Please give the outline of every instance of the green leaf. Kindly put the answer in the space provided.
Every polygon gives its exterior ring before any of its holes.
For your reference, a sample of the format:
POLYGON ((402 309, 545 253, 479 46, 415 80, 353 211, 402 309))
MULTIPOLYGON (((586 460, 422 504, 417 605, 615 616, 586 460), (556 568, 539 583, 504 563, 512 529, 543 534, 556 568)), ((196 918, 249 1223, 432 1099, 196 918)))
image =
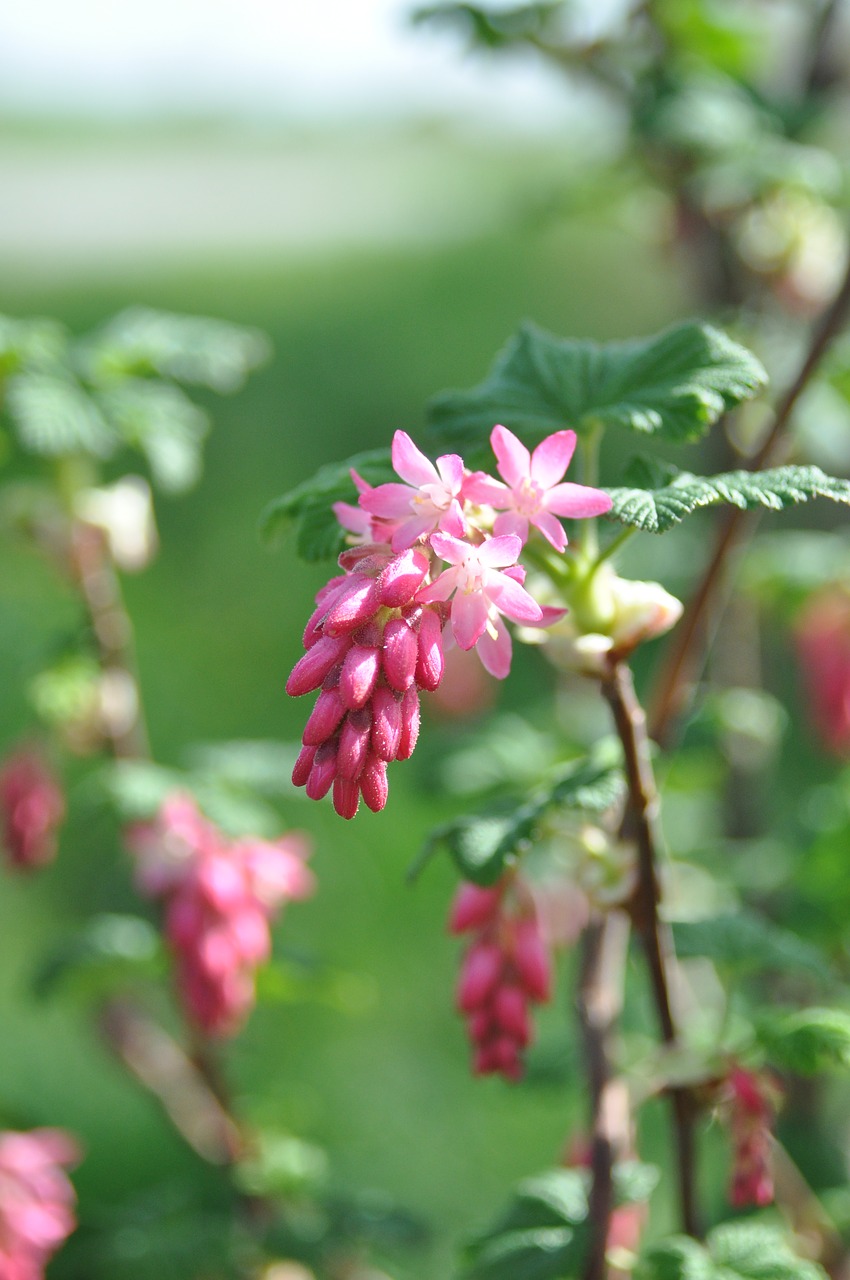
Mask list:
POLYGON ((489 1239, 467 1261, 461 1272, 462 1280, 561 1280, 565 1276, 575 1274, 583 1252, 583 1242, 574 1230, 568 1227, 527 1229, 508 1233, 489 1239))
POLYGON ((187 787, 186 777, 179 772, 150 762, 123 760, 109 765, 100 772, 99 781, 122 820, 129 822, 152 819, 157 813, 164 800, 175 791, 185 791, 187 787))
POLYGON ((671 483, 660 489, 616 488, 608 490, 614 503, 609 516, 628 526, 652 533, 664 532, 698 509, 709 506, 729 504, 745 510, 761 507, 777 510, 806 502, 818 496, 850 506, 850 481, 829 477, 815 466, 786 466, 764 471, 735 471, 711 477, 698 477, 682 472, 671 483))
POLYGON ((77 453, 88 453, 100 458, 111 453, 118 441, 95 403, 71 376, 59 367, 53 371, 22 371, 9 378, 6 395, 7 408, 23 447, 36 454, 55 456, 77 453))
POLYGON ((682 1236, 668 1239, 652 1245, 642 1256, 634 1272, 634 1280, 720 1280, 711 1260, 703 1246, 689 1237, 682 1236))
POLYGON ((147 458, 155 484, 167 492, 182 492, 193 486, 199 477, 201 468, 201 446, 209 428, 209 417, 176 385, 133 378, 110 385, 99 392, 98 400, 106 416, 115 425, 119 434, 129 445, 140 448, 147 458))
POLYGON ((412 20, 416 24, 439 22, 462 29, 476 44, 489 48, 499 48, 542 37, 552 19, 560 14, 564 7, 563 0, 544 0, 544 2, 522 4, 509 9, 491 9, 484 6, 465 3, 456 3, 429 5, 415 10, 412 20))
POLYGON ((87 996, 100 996, 135 977, 158 976, 162 960, 161 945, 156 929, 144 919, 132 915, 103 914, 93 918, 77 934, 63 942, 45 957, 33 975, 32 986, 35 995, 42 998, 51 995, 59 985, 72 982, 78 992, 87 996))
POLYGON ((90 378, 107 383, 117 377, 169 377, 181 382, 206 386, 218 392, 229 392, 239 388, 249 373, 268 359, 271 350, 268 340, 261 332, 212 318, 180 315, 143 308, 133 308, 117 315, 83 347, 83 360, 90 378))
POLYGON ((189 753, 189 762, 193 773, 204 775, 236 787, 246 788, 270 796, 302 794, 291 784, 291 772, 301 747, 268 740, 237 740, 221 742, 198 744, 192 747, 189 753))
POLYGON ((489 885, 498 880, 507 865, 527 849, 539 823, 551 809, 564 808, 601 813, 620 799, 624 784, 619 764, 606 750, 560 769, 545 787, 532 798, 505 812, 462 817, 437 829, 433 834, 411 871, 412 877, 436 848, 445 845, 463 877, 480 885, 489 885))
POLYGON ((320 560, 336 554, 343 548, 345 534, 331 508, 335 502, 345 502, 356 505, 357 491, 350 474, 353 469, 371 486, 391 481, 396 478, 392 468, 390 450, 380 449, 359 454, 342 462, 334 462, 323 467, 312 477, 269 504, 259 518, 261 535, 268 540, 276 539, 293 522, 298 526, 297 550, 307 560, 320 560))
POLYGON ((802 972, 827 982, 830 977, 829 967, 822 954, 795 934, 747 911, 740 910, 732 914, 694 920, 674 922, 672 927, 676 953, 681 958, 706 957, 737 972, 773 970, 781 973, 802 972))
POLYGON ((819 1265, 799 1258, 778 1229, 746 1221, 721 1225, 709 1234, 707 1248, 689 1237, 673 1237, 650 1246, 644 1253, 634 1273, 634 1280, 826 1280, 826 1273, 819 1265))
POLYGON ((850 1014, 840 1009, 824 1008, 811 1008, 762 1018, 756 1026, 756 1036, 773 1064, 803 1075, 810 1075, 832 1067, 850 1068, 850 1014))
POLYGON ((649 1199, 659 1182, 660 1174, 658 1167, 635 1160, 620 1162, 614 1166, 613 1177, 615 1201, 616 1205, 644 1203, 649 1199))
POLYGON ((595 423, 619 426, 676 441, 697 440, 726 410, 753 396, 766 382, 765 370, 752 354, 719 331, 707 325, 691 322, 674 327, 648 339, 599 345, 592 342, 560 339, 527 322, 505 347, 484 382, 468 392, 445 393, 431 403, 430 418, 440 441, 455 447, 486 442, 495 423, 501 423, 533 441, 564 427, 587 429, 595 423))

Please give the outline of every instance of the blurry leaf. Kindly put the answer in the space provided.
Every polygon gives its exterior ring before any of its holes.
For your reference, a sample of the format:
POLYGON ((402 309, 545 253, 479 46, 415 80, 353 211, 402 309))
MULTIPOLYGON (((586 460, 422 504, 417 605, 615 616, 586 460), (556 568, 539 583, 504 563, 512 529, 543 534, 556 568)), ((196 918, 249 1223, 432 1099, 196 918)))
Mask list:
POLYGON ((177 791, 184 791, 188 788, 185 776, 174 770, 146 761, 121 760, 108 765, 99 775, 99 781, 123 821, 128 822, 153 819, 167 796, 177 791))
POLYGON ((435 830, 409 874, 413 877, 438 846, 445 845, 463 877, 480 885, 489 885, 498 880, 508 863, 527 849, 541 820, 553 808, 565 808, 600 813, 619 800, 624 785, 620 768, 606 752, 598 752, 592 756, 564 767, 531 799, 505 812, 462 817, 435 830))
POLYGON ((569 1275, 577 1275, 584 1250, 584 1236, 568 1227, 518 1230, 491 1238, 468 1255, 460 1273, 462 1280, 560 1280, 569 1275))
POLYGON ((615 1166, 613 1174, 615 1201, 617 1205, 644 1203, 648 1200, 657 1186, 660 1178, 660 1170, 655 1166, 635 1160, 618 1162, 615 1166))
POLYGON ((509 713, 492 717, 456 750, 450 750, 440 758, 439 768, 441 784, 447 791, 459 795, 467 795, 496 787, 532 785, 548 773, 556 759, 555 744, 552 736, 539 730, 519 715, 509 713))
POLYGON ((301 746, 289 745, 270 740, 238 741, 200 744, 190 748, 189 763, 193 772, 218 778, 228 783, 269 795, 300 794, 291 784, 291 772, 301 746))
POLYGON ((586 430, 596 423, 615 425, 677 441, 697 440, 726 410, 757 393, 767 382, 763 367, 751 353, 719 331, 705 324, 685 323, 648 339, 602 344, 558 338, 527 322, 501 352, 485 381, 469 392, 448 392, 431 402, 430 418, 439 439, 451 448, 486 442, 496 422, 535 440, 567 426, 586 430))
POLYGON ((813 589, 845 578, 850 560, 850 538, 846 531, 838 530, 834 532, 818 531, 785 530, 777 533, 761 533, 750 548, 742 566, 742 576, 745 586, 774 604, 787 604, 792 608, 798 606, 813 589))
POLYGON ((634 1280, 826 1280, 826 1273, 819 1265, 799 1258, 779 1229, 744 1221, 721 1225, 709 1234, 707 1247, 688 1237, 676 1237, 653 1244, 644 1252, 634 1273, 634 1280))
POLYGON ((179 492, 190 488, 198 479, 201 467, 201 446, 209 428, 209 420, 206 414, 191 401, 179 387, 166 383, 130 379, 105 387, 99 394, 99 401, 108 419, 115 423, 119 433, 129 445, 140 448, 148 459, 154 482, 167 492, 179 492))
POLYGON ((93 917, 76 935, 59 945, 44 958, 33 976, 32 988, 35 995, 42 998, 51 995, 59 985, 71 981, 76 989, 84 995, 101 997, 130 978, 159 976, 162 957, 160 939, 154 927, 144 919, 128 915, 104 914, 93 917))
POLYGON ((514 7, 493 9, 484 6, 465 3, 450 3, 425 6, 414 11, 412 19, 415 24, 438 22, 459 28, 470 36, 473 42, 488 48, 497 48, 531 39, 539 39, 557 16, 565 9, 564 0, 543 0, 543 2, 521 4, 514 7))
POLYGON ((694 511, 707 506, 729 504, 745 510, 761 507, 780 510, 820 496, 850 506, 850 481, 826 476, 819 468, 808 466, 788 466, 764 471, 735 471, 712 477, 697 477, 681 472, 672 483, 661 489, 614 488, 609 490, 613 501, 610 517, 637 529, 654 533, 665 532, 694 511))
POLYGON ((327 1157, 322 1149, 286 1133, 277 1133, 263 1130, 253 1139, 252 1150, 235 1167, 235 1180, 241 1189, 251 1195, 266 1196, 313 1193, 325 1177, 327 1170, 327 1157))
POLYGON ((74 379, 60 367, 48 372, 21 371, 9 379, 6 395, 7 408, 23 447, 34 453, 49 456, 77 453, 86 453, 103 458, 113 451, 116 443, 115 436, 93 401, 74 379))
POLYGON ((39 318, 23 320, 0 314, 0 378, 24 366, 53 365, 65 350, 67 341, 64 329, 56 320, 39 318))
POLYGON ((32 681, 30 687, 30 698, 37 715, 48 725, 61 728, 87 719, 96 713, 98 705, 98 684, 101 670, 94 658, 79 654, 72 654, 62 660, 53 667, 39 673, 32 681))
POLYGON ((499 1222, 483 1238, 490 1238, 494 1235, 531 1227, 547 1227, 580 1224, 587 1216, 587 1176, 584 1170, 573 1168, 559 1168, 525 1180, 515 1188, 512 1202, 499 1222))
POLYGON ((812 1008, 784 1014, 764 1016, 756 1026, 757 1037, 773 1065, 804 1075, 813 1074, 832 1067, 850 1068, 850 1013, 838 1009, 812 1008))
POLYGON ((83 353, 88 373, 94 380, 110 380, 115 377, 148 377, 157 375, 188 383, 206 386, 218 392, 232 391, 240 387, 249 373, 268 359, 270 352, 269 340, 261 332, 212 318, 180 315, 134 307, 117 315, 84 346, 83 353))
POLYGON ((293 522, 299 522, 297 550, 308 561, 323 559, 338 553, 343 547, 344 533, 332 510, 332 504, 342 501, 356 506, 358 494, 350 473, 354 469, 368 484, 377 485, 395 479, 389 448, 357 454, 344 462, 334 462, 323 467, 312 477, 269 504, 260 516, 260 532, 265 539, 271 540, 278 536, 293 522))
POLYGON ((825 958, 818 950, 796 935, 754 914, 739 910, 733 914, 695 920, 674 922, 672 927, 676 951, 680 958, 704 957, 738 972, 771 970, 781 972, 803 972, 826 982, 830 977, 830 970, 825 958))
POLYGON ((671 47, 670 54, 701 59, 713 68, 718 68, 734 75, 741 75, 751 70, 763 47, 764 39, 768 33, 755 14, 744 10, 733 0, 663 0, 654 7, 653 14, 671 47))

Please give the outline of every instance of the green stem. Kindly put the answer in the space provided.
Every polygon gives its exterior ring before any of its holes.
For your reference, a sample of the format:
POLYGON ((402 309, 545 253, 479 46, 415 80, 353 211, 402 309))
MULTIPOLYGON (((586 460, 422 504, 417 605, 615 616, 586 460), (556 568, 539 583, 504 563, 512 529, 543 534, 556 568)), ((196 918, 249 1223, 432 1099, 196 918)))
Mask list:
POLYGON ((619 532, 597 555, 594 565, 594 569, 617 552, 638 530, 633 527, 626 527, 619 532))
MULTIPOLYGON (((593 423, 585 433, 579 437, 582 460, 582 482, 589 487, 598 487, 599 465, 599 451, 603 430, 602 423, 593 423)), ((597 522, 594 517, 582 522, 581 545, 588 559, 594 559, 598 552, 598 543, 597 522)))

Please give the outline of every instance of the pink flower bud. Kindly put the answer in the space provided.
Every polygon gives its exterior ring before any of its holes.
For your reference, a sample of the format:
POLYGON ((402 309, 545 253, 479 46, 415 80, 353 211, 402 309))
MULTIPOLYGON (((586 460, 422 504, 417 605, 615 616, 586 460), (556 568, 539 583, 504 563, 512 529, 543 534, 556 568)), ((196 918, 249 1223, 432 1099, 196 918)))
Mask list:
POLYGON ((551 968, 548 955, 541 937, 537 920, 531 917, 527 917, 517 922, 514 940, 513 958, 522 987, 531 998, 538 1001, 549 1001, 551 994, 551 968))
POLYGON ((302 739, 305 745, 320 745, 336 731, 346 712, 346 707, 336 688, 320 691, 320 693, 305 726, 302 739))
POLYGON ((304 746, 300 752, 292 771, 292 782, 295 787, 302 787, 306 783, 313 765, 317 748, 313 746, 304 746))
POLYGON ((334 782, 333 795, 333 802, 334 808, 339 815, 346 819, 352 819, 356 814, 359 805, 360 789, 357 782, 337 777, 334 782))
POLYGON ((383 571, 380 580, 380 604, 390 608, 401 607, 410 601, 424 581, 430 566, 429 558, 418 548, 409 548, 408 550, 393 558, 383 571))
POLYGON ((468 950, 464 959, 457 994, 457 1003, 460 1010, 470 1013, 487 1001, 499 981, 502 968, 502 953, 494 943, 477 942, 468 950))
POLYGON ((420 724, 420 713, 419 698, 415 688, 411 687, 405 693, 401 703, 402 729, 396 758, 400 760, 406 760, 412 755, 418 739, 420 724))
POLYGON ((338 778, 350 781, 356 780, 362 771, 368 752, 371 734, 371 716, 367 707, 348 714, 340 735, 337 759, 337 768, 338 778))
POLYGON ((526 994, 517 986, 500 986, 494 996, 493 1009, 496 1021, 501 1030, 523 1047, 528 1044, 530 1037, 530 1026, 526 994))
POLYGON ((380 670, 380 651, 354 644, 349 650, 343 663, 339 687, 340 694, 346 706, 353 711, 364 706, 370 697, 380 670))
POLYGON ((321 745, 316 752, 313 765, 306 783, 306 793, 310 799, 318 800, 328 793, 336 775, 336 766, 337 744, 336 740, 329 740, 321 745))
POLYGON ((432 692, 436 690, 442 680, 445 664, 442 640, 442 620, 435 610, 425 607, 422 612, 419 629, 418 642, 418 653, 416 669, 416 679, 418 686, 432 692))
POLYGON ((300 696, 319 688, 325 678, 334 666, 344 657, 350 645, 348 636, 328 637, 322 636, 296 664, 286 684, 286 692, 292 696, 300 696))
POLYGON ((450 932, 457 934, 482 927, 494 921, 499 911, 502 894, 501 887, 483 887, 465 881, 458 887, 451 910, 448 926, 450 932))
POLYGON ((374 614, 378 606, 378 585, 375 579, 358 576, 349 577, 347 587, 334 601, 328 611, 324 626, 324 633, 328 636, 335 636, 353 631, 374 614))
POLYGON ((57 848, 56 832, 65 815, 64 796, 57 780, 35 749, 23 748, 9 756, 0 769, 0 837, 11 864, 16 869, 30 869, 47 863, 55 856, 57 848))
POLYGON ((418 652, 418 646, 416 634, 404 618, 394 618, 388 622, 384 630, 383 669, 388 683, 399 692, 403 692, 411 686, 415 676, 418 652))
POLYGON ((385 807, 388 796, 387 767, 384 760, 375 755, 369 754, 359 779, 359 783, 364 802, 371 811, 379 812, 385 807))
POLYGON ((396 758, 402 733, 402 710, 401 703, 392 690, 385 685, 377 685, 374 690, 371 702, 372 718, 372 749, 381 760, 390 761, 396 758))

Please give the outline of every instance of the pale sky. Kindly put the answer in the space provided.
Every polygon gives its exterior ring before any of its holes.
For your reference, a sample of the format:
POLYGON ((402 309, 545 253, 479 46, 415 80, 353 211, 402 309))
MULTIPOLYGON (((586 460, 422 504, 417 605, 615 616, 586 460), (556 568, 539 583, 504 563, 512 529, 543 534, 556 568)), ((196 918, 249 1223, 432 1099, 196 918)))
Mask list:
MULTIPOLYGON (((416 108, 466 113, 506 121, 562 124, 570 110, 558 75, 533 60, 464 58, 458 39, 441 30, 410 27, 407 18, 415 0, 138 0, 8 0, 0 6, 0 106, 26 110, 138 114, 178 108, 259 113, 266 111, 309 117, 416 108)), ((597 9, 609 6, 613 0, 595 0, 597 9)))

